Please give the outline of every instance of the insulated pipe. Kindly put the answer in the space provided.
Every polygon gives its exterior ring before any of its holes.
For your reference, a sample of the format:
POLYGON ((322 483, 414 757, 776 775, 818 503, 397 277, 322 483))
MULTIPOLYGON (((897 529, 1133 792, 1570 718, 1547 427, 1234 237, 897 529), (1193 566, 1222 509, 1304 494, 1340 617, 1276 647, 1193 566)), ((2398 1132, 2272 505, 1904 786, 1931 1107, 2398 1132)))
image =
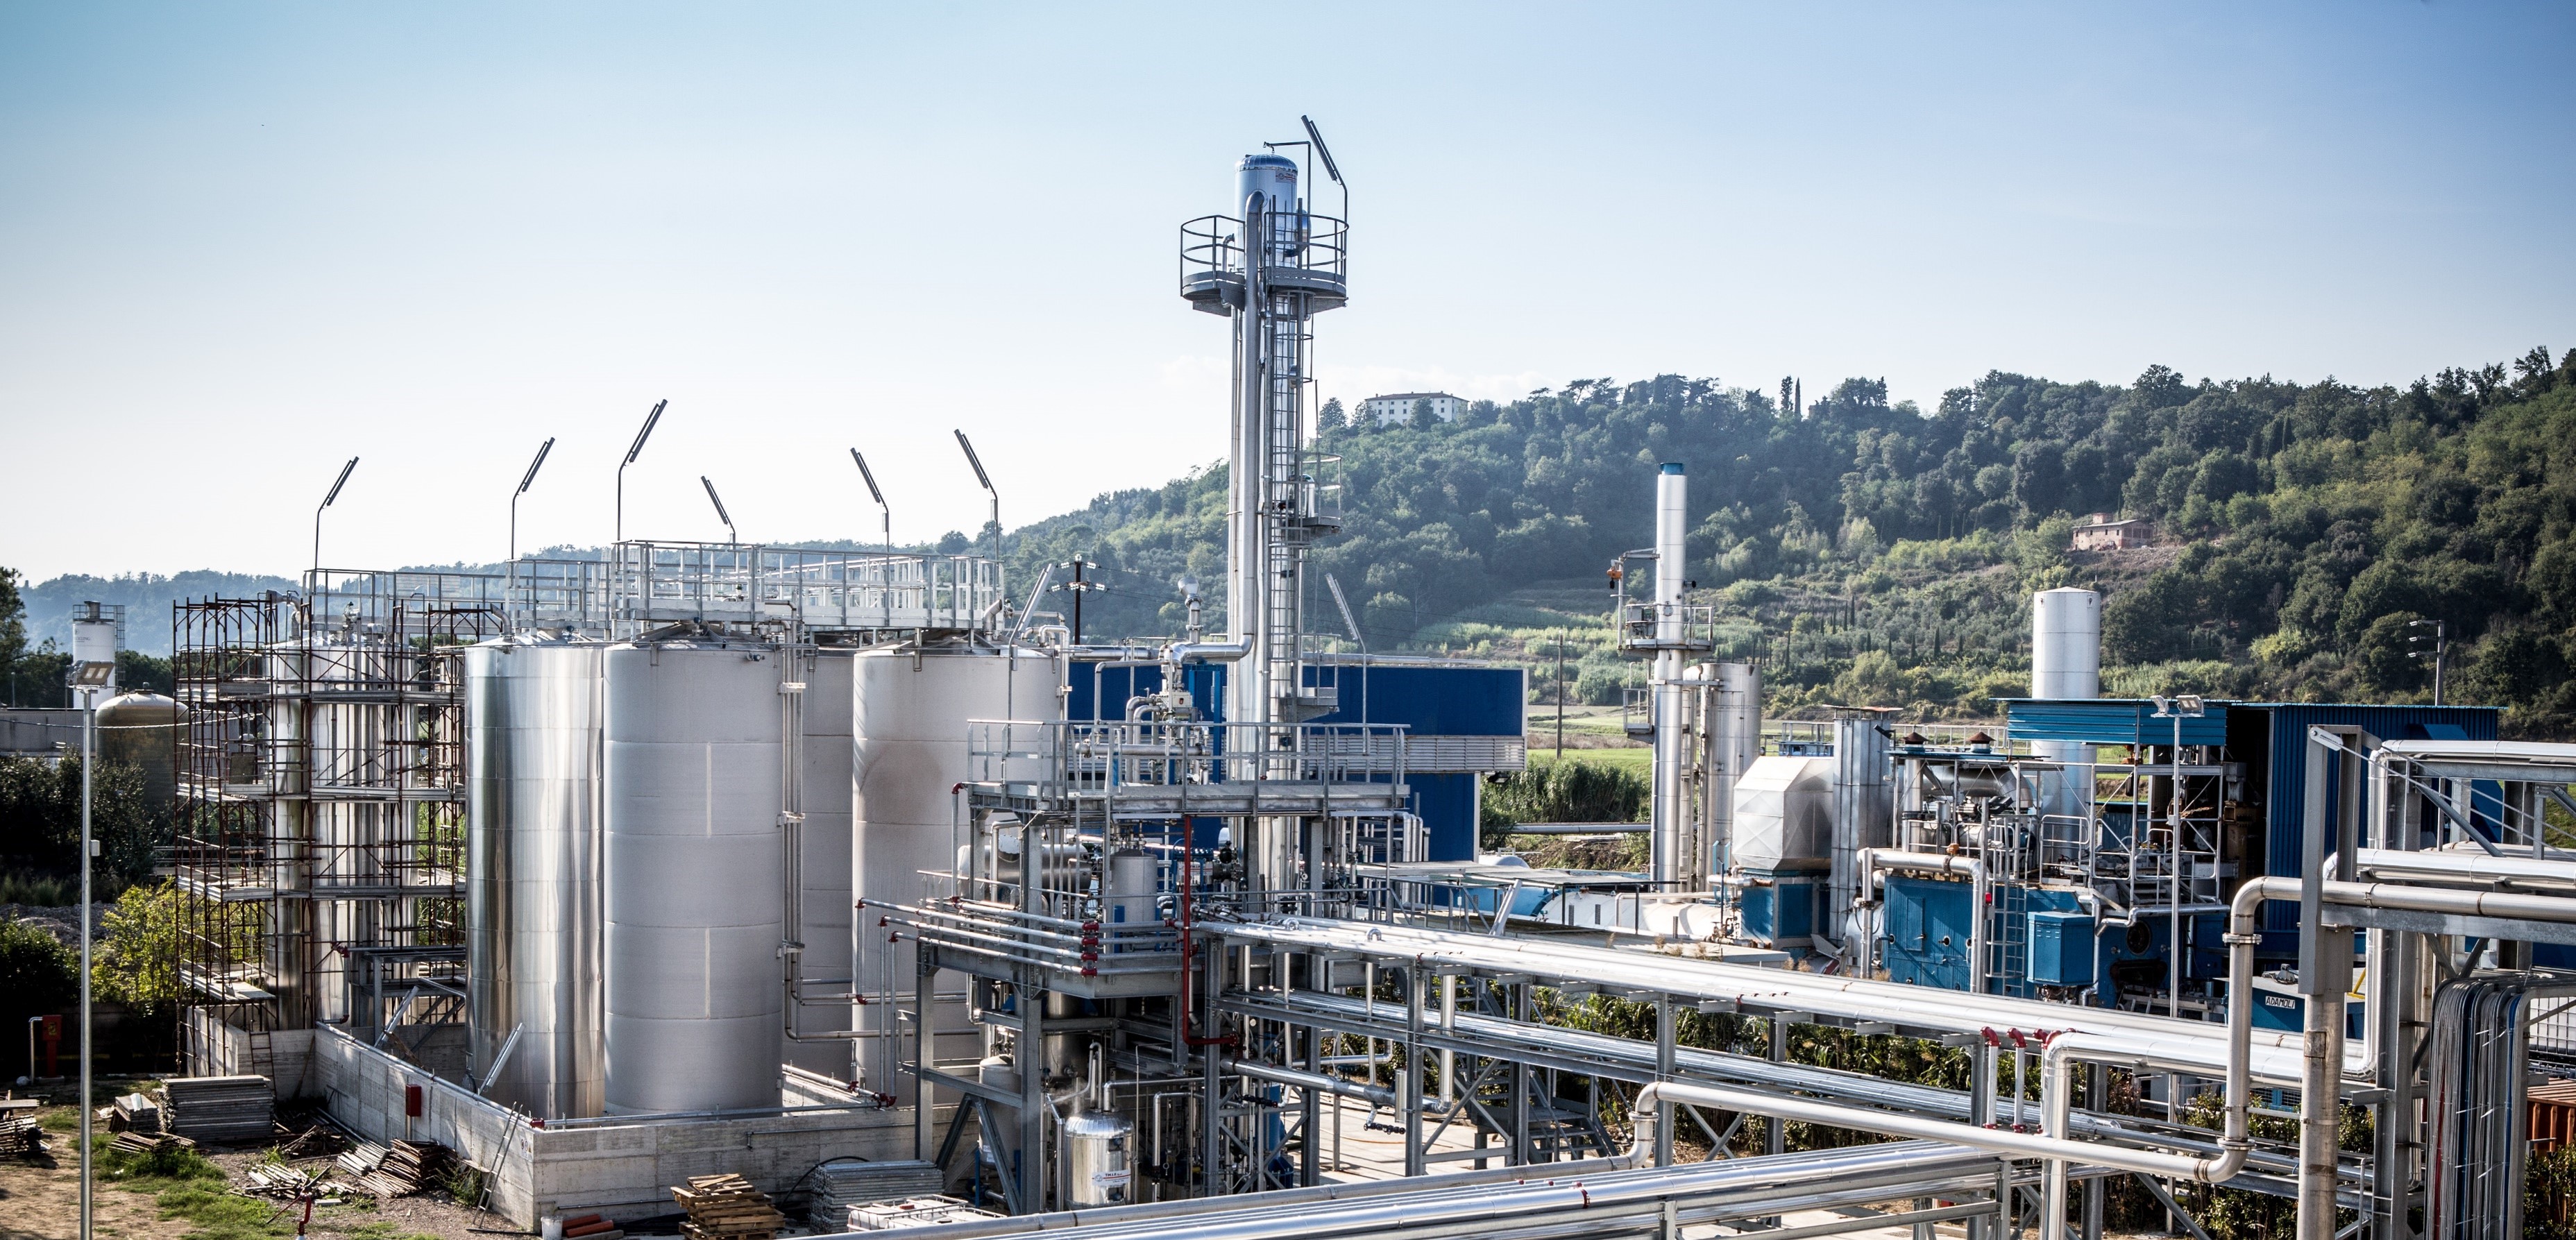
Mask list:
POLYGON ((1252 639, 1246 637, 1233 642, 1219 643, 1214 642, 1172 643, 1164 648, 1163 654, 1166 659, 1175 663, 1188 661, 1233 662, 1247 657, 1252 651, 1252 639))
MULTIPOLYGON (((1634 1113, 1641 1116, 1668 1103, 1701 1105, 1859 1131, 1955 1144, 2015 1158, 2058 1159, 2212 1183, 2232 1178, 2247 1152, 2242 1143, 2213 1158, 2202 1159, 2024 1133, 1855 1106, 1726 1087, 1655 1081, 1642 1087, 1631 1105, 1634 1113)), ((1637 1121, 1629 1155, 1640 1157, 1638 1143, 1651 1126, 1637 1121)))
MULTIPOLYGON (((2482 852, 2412 851, 2361 847, 2354 852, 2352 872, 2359 876, 2402 879, 2422 886, 2447 883, 2505 886, 2521 884, 2545 884, 2555 888, 2576 888, 2576 861, 2562 861, 2515 855, 2489 856, 2482 852)), ((2339 872, 2332 861, 2328 861, 2327 873, 2339 872)))
POLYGON ((1395 1107, 1399 1105, 1396 1091, 1327 1075, 1228 1058, 1223 1065, 1223 1071, 1310 1091, 1322 1091, 1366 1100, 1380 1106, 1395 1107))

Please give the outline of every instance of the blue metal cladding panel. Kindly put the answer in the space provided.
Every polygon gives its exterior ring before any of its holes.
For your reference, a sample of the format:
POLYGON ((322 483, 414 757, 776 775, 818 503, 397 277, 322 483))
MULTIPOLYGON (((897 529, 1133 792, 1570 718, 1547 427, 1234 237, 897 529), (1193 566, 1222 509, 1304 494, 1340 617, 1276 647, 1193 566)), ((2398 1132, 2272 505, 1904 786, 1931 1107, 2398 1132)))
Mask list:
POLYGON ((1966 883, 1890 876, 1885 882, 1884 897, 1887 932, 1882 957, 1892 981, 1960 991, 1967 990, 1970 976, 1968 954, 1972 888, 1966 883))
POLYGON ((1336 710, 1313 721, 1325 724, 1403 724, 1418 736, 1513 736, 1526 734, 1526 674, 1522 668, 1497 666, 1420 666, 1356 663, 1305 665, 1302 673, 1306 684, 1336 684, 1338 696, 1336 710))
POLYGON ((1429 859, 1435 861, 1474 860, 1477 854, 1478 776, 1471 774, 1408 775, 1406 782, 1415 796, 1415 812, 1421 816, 1428 835, 1429 859))
POLYGON ((2028 912, 2029 980, 2042 985, 2079 987, 2092 985, 2096 976, 2095 920, 2082 912, 2044 911, 2028 912))
MULTIPOLYGON (((1068 674, 1067 720, 1082 722, 1123 719, 1126 703, 1135 695, 1159 691, 1164 683, 1160 666, 1112 666, 1094 661, 1075 661, 1068 674)), ((1189 686, 1196 709, 1207 719, 1223 720, 1224 664, 1192 664, 1183 668, 1184 682, 1189 686)))
MULTIPOLYGON (((2057 741, 2104 745, 2168 745, 2174 742, 2175 719, 2154 717, 2155 707, 2152 701, 2129 699, 2068 700, 2003 699, 2007 713, 2006 733, 2013 741, 2057 741)), ((2229 704, 2211 700, 2202 716, 2180 720, 2182 745, 2224 745, 2229 704)))
MULTIPOLYGON (((2307 729, 2312 726, 2357 726, 2382 739, 2439 739, 2496 740, 2500 708, 2480 706, 2431 706, 2322 703, 2247 703, 2234 705, 2233 710, 2261 712, 2270 720, 2266 748, 2266 874, 2301 877, 2306 816, 2307 729)), ((2266 901, 2263 930, 2296 933, 2298 905, 2291 901, 2266 901)))

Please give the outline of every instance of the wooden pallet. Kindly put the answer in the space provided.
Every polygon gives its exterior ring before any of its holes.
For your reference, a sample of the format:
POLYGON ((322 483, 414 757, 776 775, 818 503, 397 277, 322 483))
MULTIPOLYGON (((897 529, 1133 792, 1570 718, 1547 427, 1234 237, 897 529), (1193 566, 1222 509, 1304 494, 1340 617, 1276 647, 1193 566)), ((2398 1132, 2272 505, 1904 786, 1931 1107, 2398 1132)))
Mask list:
POLYGON ((785 1219, 765 1193, 739 1174, 690 1177, 687 1187, 672 1187, 673 1199, 683 1206, 689 1218, 682 1225, 683 1234, 693 1240, 774 1240, 785 1219))

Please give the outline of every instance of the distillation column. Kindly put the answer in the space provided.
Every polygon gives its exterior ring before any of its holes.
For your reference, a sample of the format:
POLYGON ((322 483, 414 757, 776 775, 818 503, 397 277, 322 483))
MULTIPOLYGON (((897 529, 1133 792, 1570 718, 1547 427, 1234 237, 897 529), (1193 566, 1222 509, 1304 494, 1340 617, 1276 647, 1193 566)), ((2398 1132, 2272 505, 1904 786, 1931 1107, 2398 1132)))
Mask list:
POLYGON ((1654 754, 1653 758, 1651 878, 1658 884, 1686 883, 1698 867, 1692 860, 1700 850, 1688 801, 1687 768, 1690 764, 1686 692, 1682 682, 1685 628, 1682 611, 1686 558, 1686 480, 1682 463, 1665 462, 1657 478, 1655 542, 1655 651, 1650 679, 1654 754))
MULTIPOLYGON (((1286 727, 1323 713, 1331 704, 1302 683, 1300 664, 1301 606, 1305 551, 1311 540, 1334 527, 1318 509, 1304 436, 1312 316, 1346 301, 1340 221, 1313 214, 1299 195, 1299 164, 1286 156, 1263 152, 1245 157, 1238 166, 1234 205, 1242 217, 1211 217, 1184 225, 1183 292, 1199 309, 1231 316, 1234 340, 1234 389, 1229 456, 1228 623, 1243 654, 1228 676, 1225 712, 1229 724, 1286 727)), ((1263 823, 1246 844, 1259 886, 1276 889, 1291 885, 1299 852, 1294 822, 1263 823)), ((1276 749, 1293 745, 1293 733, 1272 736, 1262 747, 1276 749)))
MULTIPOLYGON (((2033 597, 2032 698, 2055 700, 2089 700, 2099 697, 2101 598, 2095 591, 2068 587, 2036 592, 2033 597)), ((2042 813, 2053 816, 2077 816, 2089 822, 2092 811, 2090 768, 2095 756, 2092 746, 2069 742, 2038 742, 2034 747, 2040 757, 2069 764, 2072 769, 2042 776, 2042 813)))

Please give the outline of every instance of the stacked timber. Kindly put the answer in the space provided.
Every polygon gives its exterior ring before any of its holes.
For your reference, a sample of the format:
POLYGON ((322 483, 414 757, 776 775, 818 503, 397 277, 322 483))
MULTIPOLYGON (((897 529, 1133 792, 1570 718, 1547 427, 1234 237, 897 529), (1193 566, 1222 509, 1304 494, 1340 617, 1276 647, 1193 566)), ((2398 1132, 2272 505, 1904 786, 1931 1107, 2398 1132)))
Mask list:
POLYGON ((397 1197, 413 1194, 442 1180, 453 1167, 455 1160, 454 1152, 437 1142, 398 1141, 392 1143, 370 1171, 361 1176, 358 1184, 380 1197, 397 1197))
POLYGON ((31 1112, 0 1112, 0 1156, 31 1157, 43 1154, 46 1148, 44 1131, 31 1112))
POLYGON ((273 1134, 274 1095, 270 1080, 262 1076, 171 1078, 164 1087, 168 1106, 163 1118, 167 1129, 202 1143, 267 1142, 273 1134))
POLYGON ((132 1154, 147 1155, 169 1148, 192 1149, 196 1144, 188 1138, 172 1134, 153 1134, 130 1130, 118 1135, 111 1144, 112 1148, 132 1154))
POLYGON ((768 1196, 739 1174, 690 1177, 687 1188, 673 1187, 672 1195, 688 1214, 681 1231, 692 1240, 773 1240, 784 1219, 768 1196))
POLYGON ((930 1162, 909 1160, 874 1162, 853 1158, 840 1158, 823 1163, 811 1174, 812 1192, 808 1210, 809 1223, 823 1231, 837 1231, 849 1226, 851 1207, 936 1195, 943 1186, 944 1174, 930 1162))

